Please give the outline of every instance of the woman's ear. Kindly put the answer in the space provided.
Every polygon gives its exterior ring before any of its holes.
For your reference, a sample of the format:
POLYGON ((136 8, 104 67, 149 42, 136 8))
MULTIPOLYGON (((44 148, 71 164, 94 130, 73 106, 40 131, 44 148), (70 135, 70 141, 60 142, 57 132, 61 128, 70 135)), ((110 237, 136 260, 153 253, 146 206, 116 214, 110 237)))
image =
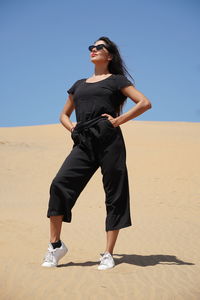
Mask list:
POLYGON ((110 62, 113 58, 114 57, 110 54, 109 53, 108 60, 110 60, 110 62))

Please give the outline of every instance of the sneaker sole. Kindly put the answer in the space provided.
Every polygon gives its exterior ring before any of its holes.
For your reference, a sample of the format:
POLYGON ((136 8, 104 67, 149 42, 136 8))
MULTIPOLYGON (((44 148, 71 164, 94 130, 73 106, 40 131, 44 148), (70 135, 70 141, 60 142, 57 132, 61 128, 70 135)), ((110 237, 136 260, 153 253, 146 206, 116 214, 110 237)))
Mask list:
POLYGON ((111 269, 115 267, 115 265, 113 266, 104 268, 98 267, 98 270, 106 270, 111 269))
POLYGON ((40 266, 50 268, 57 267, 57 265, 51 265, 43 264, 40 266))

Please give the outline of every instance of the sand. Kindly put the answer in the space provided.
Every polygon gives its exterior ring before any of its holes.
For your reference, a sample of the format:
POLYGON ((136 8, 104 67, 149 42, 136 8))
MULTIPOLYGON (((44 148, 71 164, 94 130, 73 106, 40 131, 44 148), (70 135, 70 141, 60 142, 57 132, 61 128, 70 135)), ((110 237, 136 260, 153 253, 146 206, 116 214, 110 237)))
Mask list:
POLYGON ((105 241, 104 221, 105 217, 104 193, 100 168, 94 175, 79 197, 73 211, 72 223, 63 223, 61 238, 69 248, 69 252, 59 263, 59 267, 51 268, 40 267, 49 242, 49 220, 46 216, 50 182, 71 150, 73 143, 69 133, 61 124, 0 128, 0 152, 1 166, 0 207, 1 213, 0 226, 1 230, 0 249, 0 299, 49 299, 69 299, 104 300, 108 299, 165 300, 200 300, 200 158, 200 123, 178 122, 160 122, 132 120, 120 126, 124 136, 127 152, 127 162, 131 200, 131 211, 133 226, 121 230, 114 250, 115 268, 105 271, 97 270, 100 254, 104 251, 105 241))

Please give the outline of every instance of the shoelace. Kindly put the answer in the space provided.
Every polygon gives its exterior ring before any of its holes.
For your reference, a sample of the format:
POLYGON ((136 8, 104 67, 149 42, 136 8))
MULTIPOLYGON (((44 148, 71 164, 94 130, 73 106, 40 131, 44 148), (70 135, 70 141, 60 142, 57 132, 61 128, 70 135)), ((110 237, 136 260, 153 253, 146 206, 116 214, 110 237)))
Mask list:
POLYGON ((101 256, 100 259, 101 264, 105 264, 106 260, 108 260, 110 256, 109 254, 105 254, 101 256))
POLYGON ((55 252, 55 249, 48 248, 48 250, 44 258, 45 259, 43 260, 48 262, 49 261, 53 262, 53 252, 55 252))

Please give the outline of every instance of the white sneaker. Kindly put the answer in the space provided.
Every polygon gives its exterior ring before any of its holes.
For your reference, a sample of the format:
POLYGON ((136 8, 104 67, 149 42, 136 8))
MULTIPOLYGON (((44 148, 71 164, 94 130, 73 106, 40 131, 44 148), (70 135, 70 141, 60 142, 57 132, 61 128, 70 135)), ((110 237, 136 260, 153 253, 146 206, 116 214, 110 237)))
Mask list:
POLYGON ((61 240, 61 246, 60 248, 56 248, 54 249, 51 243, 49 243, 48 248, 48 250, 46 254, 45 253, 44 261, 41 266, 46 267, 56 267, 58 265, 58 261, 68 252, 68 250, 64 243, 61 240))
POLYGON ((103 256, 100 259, 100 263, 98 267, 98 270, 104 270, 112 268, 115 266, 115 263, 112 256, 109 252, 105 252, 103 256))

